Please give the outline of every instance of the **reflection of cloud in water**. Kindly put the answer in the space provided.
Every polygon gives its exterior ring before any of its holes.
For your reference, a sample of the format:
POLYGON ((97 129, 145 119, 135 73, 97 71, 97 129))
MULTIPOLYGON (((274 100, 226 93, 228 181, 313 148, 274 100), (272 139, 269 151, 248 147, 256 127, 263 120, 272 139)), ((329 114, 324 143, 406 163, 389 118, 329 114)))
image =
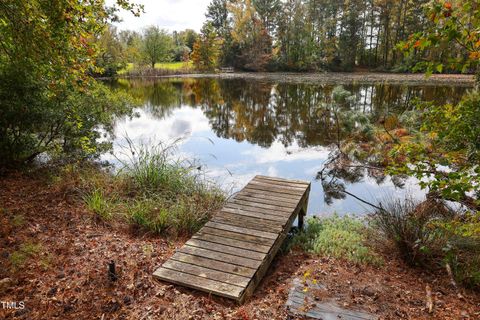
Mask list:
POLYGON ((191 122, 181 119, 176 119, 172 124, 171 128, 171 132, 169 132, 170 138, 175 138, 179 137, 184 138, 188 137, 191 133, 191 130, 192 126, 191 122))
POLYGON ((243 152, 244 155, 251 156, 257 164, 274 163, 281 161, 290 162, 302 160, 306 161, 311 160, 324 160, 328 157, 329 151, 324 147, 300 148, 296 142, 292 143, 292 146, 286 148, 283 144, 278 141, 274 141, 269 149, 257 147, 243 152))
POLYGON ((153 139, 152 144, 161 142, 168 143, 180 138, 184 138, 199 132, 209 131, 210 129, 207 118, 203 114, 201 110, 188 107, 184 107, 173 112, 172 116, 160 120, 153 117, 148 113, 143 110, 138 110, 139 117, 131 119, 125 118, 117 122, 117 125, 115 129, 116 143, 120 143, 125 142, 125 136, 127 136, 134 142, 146 142, 153 139))

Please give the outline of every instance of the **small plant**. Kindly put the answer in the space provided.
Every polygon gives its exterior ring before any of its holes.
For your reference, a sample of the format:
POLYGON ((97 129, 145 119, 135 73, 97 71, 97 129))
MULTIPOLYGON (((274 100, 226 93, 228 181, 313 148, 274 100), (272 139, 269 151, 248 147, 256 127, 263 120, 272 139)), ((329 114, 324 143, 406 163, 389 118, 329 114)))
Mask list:
POLYGON ((15 251, 10 255, 9 259, 13 269, 18 269, 24 266, 26 262, 29 258, 34 256, 36 255, 41 251, 42 247, 40 244, 37 244, 28 242, 23 244, 22 244, 19 249, 15 251))
POLYGON ((15 227, 20 227, 24 226, 26 222, 25 217, 25 216, 21 214, 17 214, 12 217, 12 225, 15 227))
POLYGON ((91 193, 87 194, 83 199, 88 209, 93 212, 101 218, 105 220, 111 219, 112 215, 112 201, 105 196, 101 189, 94 189, 91 193))
POLYGON ((480 233, 471 231, 478 221, 478 215, 467 212, 456 212, 445 205, 442 201, 430 199, 420 202, 409 199, 390 199, 382 206, 382 210, 378 210, 371 215, 371 228, 377 230, 382 238, 394 244, 400 255, 406 262, 412 265, 418 265, 434 270, 448 268, 457 282, 472 288, 480 288, 480 233))
POLYGON ((297 245, 308 252, 336 257, 337 258, 343 258, 356 263, 378 265, 382 262, 380 258, 372 252, 370 248, 365 245, 366 241, 366 228, 362 221, 356 218, 347 216, 341 217, 336 215, 326 218, 321 218, 313 217, 308 219, 306 229, 295 237, 293 241, 293 245, 297 245))
POLYGON ((168 217, 169 213, 166 209, 161 207, 161 203, 165 201, 159 198, 157 202, 153 199, 141 199, 135 201, 128 209, 128 215, 132 223, 144 229, 158 233, 162 233, 168 229, 169 225, 168 221, 168 217))
POLYGON ((132 184, 134 188, 143 193, 155 193, 161 191, 165 192, 180 193, 193 192, 206 187, 196 164, 178 159, 172 159, 176 150, 176 141, 169 145, 161 144, 150 146, 144 144, 136 145, 127 137, 126 139, 128 146, 123 154, 122 158, 117 158, 123 166, 119 174, 126 177, 132 184))

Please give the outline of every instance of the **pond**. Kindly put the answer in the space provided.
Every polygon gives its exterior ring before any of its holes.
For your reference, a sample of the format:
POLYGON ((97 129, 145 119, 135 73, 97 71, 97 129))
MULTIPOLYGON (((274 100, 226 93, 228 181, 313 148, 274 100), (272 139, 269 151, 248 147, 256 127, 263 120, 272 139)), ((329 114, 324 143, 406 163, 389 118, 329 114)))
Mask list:
MULTIPOLYGON (((325 125, 318 115, 318 106, 331 102, 335 84, 298 84, 236 79, 183 78, 179 79, 143 79, 119 80, 110 85, 120 90, 124 90, 142 102, 143 107, 138 109, 135 117, 119 119, 116 125, 114 147, 117 153, 126 143, 126 137, 137 143, 171 143, 177 140, 179 157, 198 160, 207 176, 215 180, 225 189, 233 192, 241 188, 257 174, 312 181, 308 214, 363 214, 371 208, 350 196, 326 204, 322 184, 315 178, 334 148, 336 136, 330 127, 325 125)), ((352 108, 365 114, 373 121, 378 121, 387 114, 398 114, 412 105, 416 98, 439 103, 455 103, 468 88, 461 86, 454 86, 367 84, 352 84, 343 86, 355 96, 352 108)), ((396 187, 390 178, 379 180, 366 175, 358 182, 346 185, 349 192, 361 198, 371 202, 387 197, 409 194, 421 198, 424 193, 417 185, 415 180, 407 180, 403 188, 396 187)), ((104 159, 115 162, 113 158, 108 156, 104 159)))

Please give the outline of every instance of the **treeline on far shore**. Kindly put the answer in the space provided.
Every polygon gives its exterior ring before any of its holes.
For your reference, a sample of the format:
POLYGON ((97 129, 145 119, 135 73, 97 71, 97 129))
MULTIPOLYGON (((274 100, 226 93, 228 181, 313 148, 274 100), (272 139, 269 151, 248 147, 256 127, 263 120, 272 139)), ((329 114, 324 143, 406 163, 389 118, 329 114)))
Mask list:
MULTIPOLYGON (((207 9, 205 22, 199 34, 191 29, 170 32, 153 25, 139 31, 119 30, 111 26, 95 39, 102 53, 97 59, 98 73, 105 76, 137 70, 137 74, 151 74, 153 70, 163 70, 165 74, 198 71, 211 71, 223 67, 232 67, 241 71, 290 71, 303 72, 326 71, 352 71, 359 70, 402 72, 434 72, 438 73, 475 72, 470 62, 468 50, 459 44, 454 45, 432 39, 423 39, 419 36, 431 29, 440 17, 428 13, 424 7, 429 1, 389 0, 376 1, 366 0, 336 1, 330 0, 302 0, 296 1, 264 0, 212 0, 207 9), (163 62, 179 62, 170 66, 158 66, 163 62), (438 62, 434 66, 431 61, 438 62)), ((444 8, 441 15, 449 14, 448 8, 444 8)))

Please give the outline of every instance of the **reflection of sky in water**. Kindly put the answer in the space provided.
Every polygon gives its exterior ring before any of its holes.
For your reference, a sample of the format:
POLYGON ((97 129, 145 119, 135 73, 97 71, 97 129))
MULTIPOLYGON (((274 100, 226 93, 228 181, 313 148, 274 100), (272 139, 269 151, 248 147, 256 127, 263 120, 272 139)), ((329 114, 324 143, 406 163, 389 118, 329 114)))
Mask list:
MULTIPOLYGON (((238 142, 233 139, 226 139, 217 137, 210 127, 208 119, 200 109, 184 106, 173 111, 171 115, 161 120, 156 119, 147 112, 139 109, 139 118, 125 119, 118 122, 116 129, 117 138, 114 144, 115 151, 118 156, 120 150, 119 146, 125 145, 125 134, 136 143, 146 143, 171 142, 178 138, 183 137, 179 145, 180 157, 195 158, 206 165, 206 173, 226 189, 235 191, 242 188, 248 181, 258 174, 305 180, 312 182, 312 189, 310 195, 309 214, 326 214, 336 212, 340 214, 350 213, 359 214, 365 213, 369 208, 350 196, 343 200, 335 200, 329 207, 324 203, 322 185, 314 179, 317 172, 322 166, 328 155, 329 151, 326 147, 318 147, 300 148, 295 142, 288 148, 276 140, 268 149, 246 142, 238 142)), ((419 197, 424 194, 414 182, 407 183, 405 189, 396 189, 389 180, 379 186, 373 179, 366 177, 363 182, 347 186, 348 191, 368 201, 380 200, 389 196, 401 196, 407 192, 419 197)), ((115 162, 112 156, 105 156, 105 160, 115 162)))

